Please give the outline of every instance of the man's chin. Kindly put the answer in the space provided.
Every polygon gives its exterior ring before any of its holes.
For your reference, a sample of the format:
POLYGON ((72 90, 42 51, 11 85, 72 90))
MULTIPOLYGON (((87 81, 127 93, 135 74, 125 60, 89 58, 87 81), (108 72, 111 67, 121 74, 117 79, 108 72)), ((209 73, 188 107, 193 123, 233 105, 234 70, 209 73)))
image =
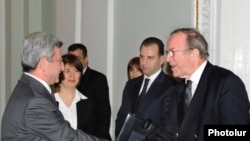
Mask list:
POLYGON ((180 76, 176 73, 174 72, 173 72, 172 75, 177 78, 180 76))

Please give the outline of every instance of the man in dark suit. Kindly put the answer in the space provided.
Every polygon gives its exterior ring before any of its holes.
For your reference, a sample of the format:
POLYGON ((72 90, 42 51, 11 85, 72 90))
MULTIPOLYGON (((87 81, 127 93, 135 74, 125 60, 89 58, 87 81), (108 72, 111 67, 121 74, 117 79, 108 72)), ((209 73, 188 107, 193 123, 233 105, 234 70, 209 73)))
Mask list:
POLYGON ((8 102, 2 119, 1 134, 1 141, 13 141, 11 140, 19 141, 68 141, 104 141, 104 139, 99 139, 93 136, 91 136, 79 130, 73 130, 68 122, 64 120, 62 113, 59 110, 56 103, 49 86, 57 82, 59 74, 63 69, 61 54, 61 50, 62 42, 57 38, 52 35, 49 35, 45 33, 36 32, 27 36, 24 41, 21 53, 21 62, 24 72, 13 91, 11 96, 8 102))
POLYGON ((163 42, 159 39, 154 37, 150 37, 145 39, 142 43, 140 47, 140 65, 144 75, 134 79, 128 80, 123 91, 122 103, 118 112, 116 120, 115 135, 118 136, 124 123, 126 117, 128 113, 134 113, 139 117, 147 120, 148 119, 152 121, 152 123, 156 125, 160 123, 160 118, 162 113, 167 111, 169 107, 167 106, 169 103, 169 98, 171 93, 164 93, 167 89, 176 84, 176 81, 162 71, 162 66, 164 62, 164 46, 163 42), (145 78, 149 79, 148 85, 146 89, 146 94, 139 100, 142 94, 144 82, 145 78), (162 101, 166 100, 166 102, 162 101))
POLYGON ((80 83, 77 87, 79 91, 83 94, 88 97, 89 100, 93 101, 93 110, 94 118, 91 126, 88 126, 88 133, 96 136, 99 137, 107 139, 111 139, 110 132, 109 134, 111 115, 111 109, 109 97, 109 88, 107 79, 105 75, 95 70, 91 69, 88 65, 88 60, 87 49, 85 45, 78 43, 77 43, 70 45, 68 48, 68 53, 70 53, 76 55, 80 60, 84 68, 82 77, 81 78, 80 83))
POLYGON ((247 91, 241 79, 231 71, 211 64, 207 59, 209 55, 208 52, 208 45, 205 39, 197 30, 190 28, 181 28, 172 32, 167 44, 167 61, 171 67, 172 72, 174 77, 182 78, 186 80, 176 86, 173 96, 171 100, 170 111, 164 114, 161 126, 156 129, 154 133, 148 136, 147 140, 154 141, 203 141, 205 137, 204 133, 207 132, 204 127, 204 125, 231 125, 250 124, 250 117, 249 112, 250 106, 247 91), (185 96, 185 82, 189 80, 192 82, 191 89, 191 102, 189 103, 188 96, 185 96))

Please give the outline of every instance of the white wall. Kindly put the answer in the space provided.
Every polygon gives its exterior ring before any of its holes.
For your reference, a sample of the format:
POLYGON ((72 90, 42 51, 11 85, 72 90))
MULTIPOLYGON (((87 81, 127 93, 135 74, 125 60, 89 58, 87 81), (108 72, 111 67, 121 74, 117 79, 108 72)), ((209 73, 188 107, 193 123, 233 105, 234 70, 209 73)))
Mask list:
POLYGON ((55 22, 55 35, 63 41, 63 48, 62 46, 63 53, 66 53, 67 51, 67 47, 74 42, 75 42, 75 20, 76 3, 74 2, 77 0, 55 0, 55 22))
POLYGON ((153 36, 160 38, 165 43, 169 35, 172 30, 178 27, 188 27, 193 26, 193 1, 191 0, 159 0, 155 1, 149 0, 138 1, 132 0, 114 0, 114 31, 113 54, 113 78, 113 86, 112 84, 113 92, 112 96, 113 98, 113 111, 112 120, 114 124, 116 115, 120 105, 122 96, 122 92, 124 87, 127 80, 127 71, 126 73, 127 64, 130 58, 135 56, 139 56, 139 47, 141 43, 144 39, 148 37, 153 36))
MULTIPOLYGON (((143 39, 150 36, 157 36, 165 42, 172 30, 178 27, 189 27, 195 25, 193 16, 195 6, 193 5, 196 0, 158 0, 154 1, 150 0, 137 1, 133 0, 77 0, 73 1, 65 0, 57 0, 53 1, 47 0, 30 1, 22 0, 0 0, 0 66, 6 67, 6 69, 0 69, 0 88, 1 115, 4 108, 5 102, 20 76, 21 72, 19 50, 21 42, 26 34, 35 30, 42 30, 53 33, 64 41, 63 51, 66 52, 68 45, 76 41, 80 41, 88 46, 90 61, 90 67, 100 71, 107 75, 110 87, 110 97, 112 105, 112 121, 111 132, 113 136, 115 117, 121 101, 122 91, 127 80, 126 71, 127 62, 130 58, 139 54, 139 46, 143 39), (36 23, 38 21, 42 22, 42 24, 36 23), (38 5, 38 8, 31 8, 38 5)), ((249 33, 248 26, 250 22, 249 12, 250 2, 247 0, 233 1, 235 0, 199 0, 200 5, 199 14, 199 28, 206 36, 210 44, 210 59, 213 63, 230 69, 241 77, 247 86, 248 92, 250 89, 250 78, 248 72, 250 65, 248 54, 250 44, 248 43, 249 33)))
MULTIPOLYGON (((220 22, 221 22, 219 29, 220 29, 220 35, 219 53, 220 51, 219 58, 219 64, 231 70, 240 76, 243 81, 244 81, 247 88, 248 92, 250 92, 250 76, 249 72, 250 68, 250 45, 249 41, 250 37, 250 30, 249 26, 250 22, 250 1, 248 0, 241 0, 236 2, 233 0, 222 0, 221 3, 221 18, 220 22), (225 16, 227 15, 232 15, 230 16, 225 16)), ((249 99, 250 97, 250 93, 248 93, 249 95, 249 99)))
POLYGON ((213 64, 221 66, 226 68, 232 71, 242 79, 245 84, 247 90, 249 99, 250 99, 250 76, 248 72, 250 68, 250 56, 247 54, 250 50, 250 45, 248 41, 250 37, 250 31, 248 27, 250 22, 250 0, 242 0, 238 1, 230 0, 201 0, 199 7, 199 28, 205 36, 208 41, 209 45, 209 51, 210 55, 209 59, 213 64))

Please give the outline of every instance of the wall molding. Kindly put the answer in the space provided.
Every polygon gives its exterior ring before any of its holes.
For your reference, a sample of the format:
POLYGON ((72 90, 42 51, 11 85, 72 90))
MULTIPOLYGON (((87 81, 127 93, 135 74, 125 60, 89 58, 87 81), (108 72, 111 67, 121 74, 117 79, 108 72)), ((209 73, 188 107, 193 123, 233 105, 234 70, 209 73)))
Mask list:
POLYGON ((215 64, 219 64, 219 52, 220 50, 218 49, 219 45, 219 30, 217 30, 219 24, 219 20, 218 20, 220 13, 219 9, 218 11, 218 7, 220 4, 220 2, 216 0, 196 0, 196 4, 198 4, 198 6, 196 6, 196 16, 197 22, 196 20, 197 29, 203 34, 207 41, 209 46, 209 55, 210 53, 209 61, 215 64))

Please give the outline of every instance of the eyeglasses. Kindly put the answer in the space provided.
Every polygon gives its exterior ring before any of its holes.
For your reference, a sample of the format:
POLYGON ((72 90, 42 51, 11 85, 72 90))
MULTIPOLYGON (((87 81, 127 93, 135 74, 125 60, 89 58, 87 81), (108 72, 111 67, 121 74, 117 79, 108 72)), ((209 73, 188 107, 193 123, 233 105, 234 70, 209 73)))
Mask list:
POLYGON ((186 49, 177 50, 173 51, 173 50, 166 51, 166 55, 168 56, 168 55, 172 57, 173 57, 176 52, 185 51, 185 50, 189 50, 191 48, 184 48, 186 49))

